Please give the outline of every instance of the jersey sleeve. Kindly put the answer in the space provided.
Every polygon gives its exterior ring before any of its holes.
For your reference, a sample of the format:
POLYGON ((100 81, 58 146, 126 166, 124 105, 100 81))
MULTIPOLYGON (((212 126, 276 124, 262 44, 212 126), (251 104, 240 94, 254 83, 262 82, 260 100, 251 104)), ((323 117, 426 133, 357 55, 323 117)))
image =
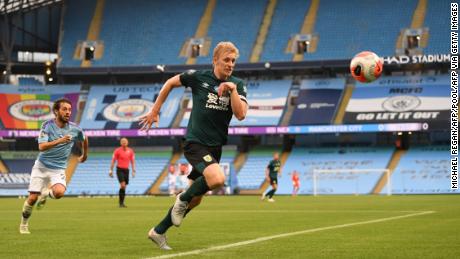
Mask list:
POLYGON ((247 97, 247 88, 243 81, 240 81, 237 85, 237 91, 239 96, 241 100, 247 103, 248 103, 247 100, 246 95, 247 97))
POLYGON ((38 141, 39 145, 40 143, 44 143, 49 142, 49 130, 48 124, 44 123, 41 128, 39 134, 38 141))
POLYGON ((79 141, 83 141, 87 138, 86 137, 82 129, 79 129, 77 136, 77 140, 79 141))
POLYGON ((193 87, 194 84, 192 83, 196 81, 196 71, 192 70, 190 70, 185 72, 184 72, 180 74, 180 80, 182 85, 186 87, 193 87))

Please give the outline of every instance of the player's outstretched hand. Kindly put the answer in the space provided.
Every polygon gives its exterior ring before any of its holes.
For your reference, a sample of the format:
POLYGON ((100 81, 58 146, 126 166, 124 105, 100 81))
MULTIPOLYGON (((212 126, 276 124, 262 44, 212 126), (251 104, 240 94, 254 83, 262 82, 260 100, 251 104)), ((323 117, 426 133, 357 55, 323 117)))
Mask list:
POLYGON ((80 156, 78 160, 79 160, 80 163, 84 163, 87 159, 87 155, 84 155, 80 156))
POLYGON ((153 123, 155 123, 155 127, 158 127, 159 117, 159 116, 158 112, 154 112, 153 109, 146 115, 141 117, 139 123, 140 127, 141 125, 141 130, 142 130, 146 131, 150 129, 153 123))
POLYGON ((113 177, 113 171, 111 169, 109 172, 109 175, 112 179, 113 177))
POLYGON ((230 82, 224 82, 220 84, 218 88, 218 96, 222 96, 224 93, 228 92, 232 92, 237 87, 234 83, 230 82))

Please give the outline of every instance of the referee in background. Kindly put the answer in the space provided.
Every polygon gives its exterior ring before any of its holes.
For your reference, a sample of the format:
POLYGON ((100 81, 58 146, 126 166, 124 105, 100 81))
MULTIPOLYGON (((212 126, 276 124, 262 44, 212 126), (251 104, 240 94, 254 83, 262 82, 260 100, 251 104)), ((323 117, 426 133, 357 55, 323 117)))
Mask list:
POLYGON ((120 143, 121 146, 114 150, 111 164, 109 174, 110 177, 113 177, 113 168, 116 160, 117 162, 117 166, 116 171, 118 180, 120 184, 119 195, 119 208, 124 208, 128 207, 124 204, 125 195, 126 191, 126 187, 129 183, 129 164, 131 161, 132 171, 132 176, 135 177, 135 155, 132 149, 128 147, 128 140, 125 138, 121 138, 120 143))

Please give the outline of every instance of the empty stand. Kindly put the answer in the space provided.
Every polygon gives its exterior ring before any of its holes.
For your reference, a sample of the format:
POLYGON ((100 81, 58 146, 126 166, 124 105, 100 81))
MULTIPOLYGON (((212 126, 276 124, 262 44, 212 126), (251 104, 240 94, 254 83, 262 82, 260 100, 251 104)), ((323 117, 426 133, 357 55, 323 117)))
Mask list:
MULTIPOLYGON (((114 172, 114 178, 108 177, 112 155, 111 153, 103 153, 99 154, 95 153, 90 156, 86 162, 79 165, 71 181, 68 186, 67 194, 72 195, 113 195, 118 194, 119 184, 114 172)), ((126 194, 139 195, 144 194, 160 174, 169 161, 171 154, 168 150, 164 152, 140 153, 136 153, 136 177, 130 176, 130 180, 126 194)))
POLYGON ((238 173, 237 175, 238 179, 238 185, 240 189, 247 190, 259 189, 261 185, 265 179, 265 170, 268 164, 273 158, 273 153, 279 150, 268 148, 269 149, 255 149, 250 151, 247 159, 245 163, 238 173))
MULTIPOLYGON (((295 170, 299 171, 300 179, 300 187, 299 194, 313 194, 313 183, 312 179, 313 173, 313 169, 324 169, 328 170, 341 169, 385 169, 391 157, 393 148, 320 148, 316 149, 312 148, 301 148, 295 147, 292 152, 283 168, 283 176, 279 180, 278 194, 291 194, 292 190, 291 173, 295 170)), ((318 194, 370 194, 380 177, 381 173, 368 173, 334 173, 320 174, 317 176, 318 184, 317 188, 318 194)))
POLYGON ((429 35, 427 47, 423 50, 425 54, 448 54, 450 49, 450 28, 449 26, 450 22, 450 18, 448 14, 450 9, 450 1, 440 0, 442 1, 428 1, 427 7, 424 26, 429 28, 429 35))
POLYGON ((79 67, 82 61, 74 57, 76 52, 76 48, 79 42, 86 40, 87 34, 97 1, 91 0, 82 0, 80 1, 66 1, 64 7, 64 17, 62 26, 63 30, 61 31, 59 53, 60 61, 58 62, 58 66, 63 67, 79 67))
POLYGON ((292 53, 286 53, 286 47, 292 35, 299 33, 306 14, 310 5, 311 1, 299 0, 279 0, 276 6, 272 21, 267 37, 260 61, 292 61, 292 53))
MULTIPOLYGON (((211 38, 211 49, 220 41, 231 41, 236 45, 240 52, 240 57, 237 62, 249 63, 249 61, 252 49, 256 41, 257 36, 268 0, 254 0, 250 1, 242 0, 236 0, 234 1, 217 1, 213 14, 212 22, 209 28, 207 37, 211 38)), ((209 56, 196 58, 198 64, 212 63, 212 50, 209 56)))
POLYGON ((459 192, 450 189, 450 146, 432 146, 430 147, 413 147, 402 157, 398 165, 392 175, 392 192, 396 194, 413 194, 436 193, 448 193, 459 192))

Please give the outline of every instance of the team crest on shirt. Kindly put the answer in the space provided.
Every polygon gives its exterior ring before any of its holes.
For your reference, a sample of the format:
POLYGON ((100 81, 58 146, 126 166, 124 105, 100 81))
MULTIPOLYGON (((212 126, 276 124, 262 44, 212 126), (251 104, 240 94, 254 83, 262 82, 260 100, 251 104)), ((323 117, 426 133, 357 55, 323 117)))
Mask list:
POLYGON ((209 155, 207 155, 203 157, 204 161, 209 162, 213 161, 212 160, 212 157, 209 155))

